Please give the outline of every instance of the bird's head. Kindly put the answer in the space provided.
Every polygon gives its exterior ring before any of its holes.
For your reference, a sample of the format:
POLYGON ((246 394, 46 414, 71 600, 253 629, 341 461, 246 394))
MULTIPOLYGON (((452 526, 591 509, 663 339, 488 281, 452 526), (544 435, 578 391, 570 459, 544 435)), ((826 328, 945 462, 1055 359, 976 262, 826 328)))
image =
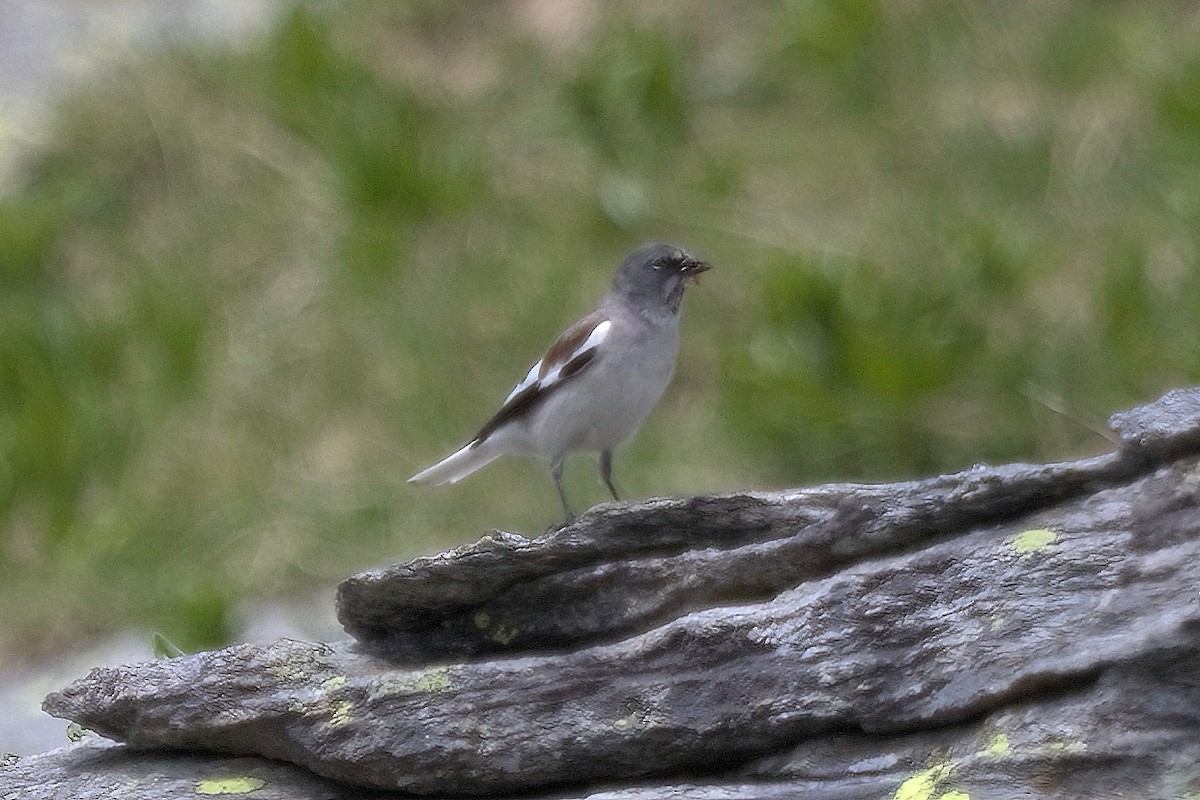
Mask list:
POLYGON ((673 313, 678 313, 686 284, 696 284, 700 274, 710 269, 709 265, 676 246, 659 244, 648 244, 629 254, 618 270, 613 286, 615 292, 640 305, 653 307, 660 306, 669 309, 673 313))

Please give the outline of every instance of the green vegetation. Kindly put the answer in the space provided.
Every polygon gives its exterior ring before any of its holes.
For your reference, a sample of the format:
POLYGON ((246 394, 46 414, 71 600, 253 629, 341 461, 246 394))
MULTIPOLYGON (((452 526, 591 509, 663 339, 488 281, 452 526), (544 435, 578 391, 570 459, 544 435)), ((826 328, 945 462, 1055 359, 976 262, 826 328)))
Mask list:
MULTIPOLYGON (((912 476, 989 461, 1067 458, 1101 450, 1104 417, 1200 375, 1200 17, 1176 3, 1016 4, 802 0, 796 2, 672 4, 652 13, 632 4, 316 3, 284 12, 262 39, 240 48, 184 46, 108 72, 61 104, 45 143, 0 203, 0 658, 133 624, 160 631, 188 652, 238 635, 229 610, 241 599, 309 592, 363 566, 468 541, 492 526, 537 533, 556 517, 557 503, 544 467, 502 462, 448 491, 410 488, 403 479, 463 442, 556 332, 592 304, 624 252, 648 238, 683 242, 716 265, 687 303, 682 362, 669 396, 617 463, 617 480, 631 497, 912 476)), ((578 505, 604 499, 592 465, 580 460, 567 470, 578 505)))

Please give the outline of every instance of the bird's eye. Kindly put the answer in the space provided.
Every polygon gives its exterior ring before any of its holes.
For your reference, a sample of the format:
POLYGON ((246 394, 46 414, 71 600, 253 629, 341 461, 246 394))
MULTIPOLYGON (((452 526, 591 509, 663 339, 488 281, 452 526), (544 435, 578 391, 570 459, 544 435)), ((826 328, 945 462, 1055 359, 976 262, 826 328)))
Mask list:
POLYGON ((655 270, 661 270, 664 266, 664 261, 654 261, 652 264, 652 268, 655 270))

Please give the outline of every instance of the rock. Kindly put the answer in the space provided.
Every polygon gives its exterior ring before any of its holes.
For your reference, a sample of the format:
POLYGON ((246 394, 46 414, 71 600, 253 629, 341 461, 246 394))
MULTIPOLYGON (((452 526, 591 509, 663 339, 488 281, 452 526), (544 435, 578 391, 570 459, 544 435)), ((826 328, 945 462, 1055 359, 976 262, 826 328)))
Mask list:
POLYGON ((329 781, 292 765, 254 757, 214 757, 210 755, 165 752, 132 752, 128 747, 95 739, 0 766, 0 798, 39 800, 154 800, 214 796, 246 796, 254 800, 370 800, 377 797, 395 796, 329 781))
MULTIPOLYGON (((500 532, 462 550, 352 577, 338 591, 339 618, 359 642, 248 645, 147 664, 99 669, 45 700, 46 709, 138 749, 108 749, 100 771, 112 775, 145 757, 140 748, 171 748, 284 760, 343 784, 444 796, 516 793, 562 797, 908 797, 912 798, 1186 796, 1200 785, 1200 395, 1196 390, 1181 390, 1113 420, 1122 444, 1115 453, 1086 461, 1043 466, 979 467, 957 475, 883 486, 836 485, 807 490, 602 506, 565 530, 533 541, 500 532)), ((69 749, 9 769, 0 779, 37 773, 39 763, 94 781, 92 756, 74 758, 69 749)), ((153 755, 167 771, 225 766, 225 757, 153 755)))
POLYGON ((836 485, 798 491, 652 501, 631 506, 604 505, 584 516, 577 525, 533 541, 500 532, 453 552, 362 573, 342 583, 337 594, 338 617, 347 631, 372 651, 399 662, 471 657, 492 653, 578 647, 651 628, 694 609, 761 600, 857 560, 906 548, 988 520, 997 519, 1129 478, 1133 459, 1121 453, 1088 461, 1046 466, 979 467, 956 475, 889 485, 836 485))
POLYGON ((1200 386, 1170 390, 1155 402, 1113 416, 1109 424, 1118 435, 1122 447, 1129 453, 1140 454, 1151 459, 1166 459, 1200 448, 1200 386))

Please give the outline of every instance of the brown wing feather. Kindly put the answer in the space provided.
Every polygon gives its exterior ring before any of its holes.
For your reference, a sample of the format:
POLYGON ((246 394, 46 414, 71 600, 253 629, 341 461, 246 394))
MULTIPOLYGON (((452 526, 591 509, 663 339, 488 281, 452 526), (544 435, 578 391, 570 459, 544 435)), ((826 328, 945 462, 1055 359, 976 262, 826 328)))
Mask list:
POLYGON ((561 334, 542 359, 537 381, 511 397, 492 418, 485 423, 472 439, 472 444, 479 444, 501 426, 526 412, 567 381, 580 373, 596 357, 596 349, 591 349, 578 355, 560 368, 558 378, 551 386, 545 387, 540 382, 554 367, 582 345, 592 333, 608 317, 596 310, 580 320, 561 334))
POLYGON ((541 368, 539 372, 539 378, 544 377, 555 365, 560 363, 583 344, 599 325, 608 319, 606 315, 598 311, 593 311, 563 332, 551 346, 541 361, 541 368))

